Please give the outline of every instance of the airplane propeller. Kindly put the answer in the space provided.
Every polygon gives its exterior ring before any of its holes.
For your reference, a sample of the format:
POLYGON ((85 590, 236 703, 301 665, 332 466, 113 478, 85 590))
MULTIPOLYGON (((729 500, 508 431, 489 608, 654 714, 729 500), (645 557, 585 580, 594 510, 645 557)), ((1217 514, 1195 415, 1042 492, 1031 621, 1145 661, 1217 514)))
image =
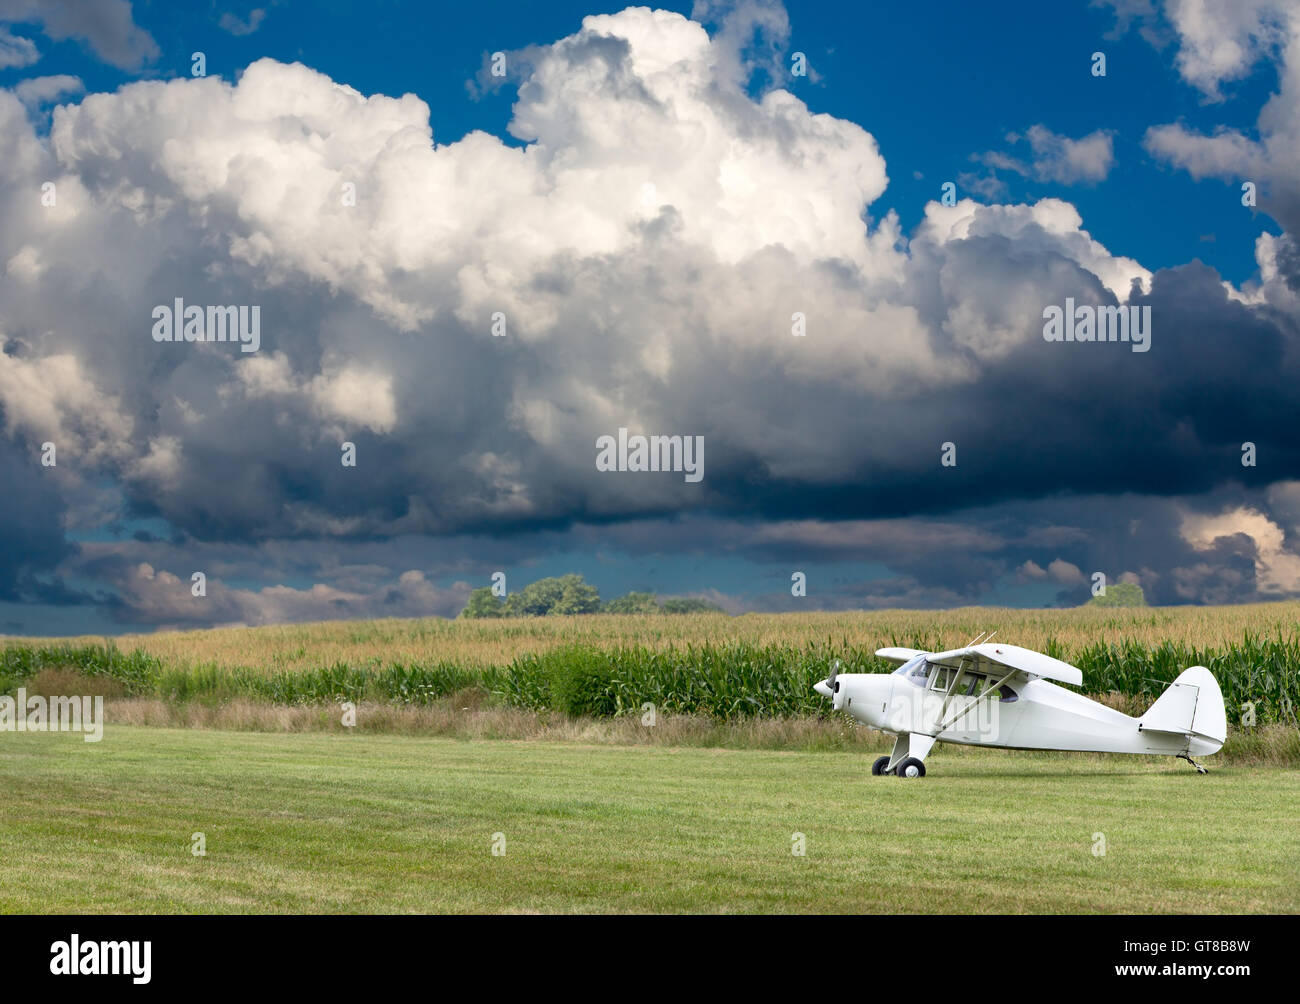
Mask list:
POLYGON ((830 675, 824 680, 814 685, 813 689, 824 696, 832 698, 833 702, 836 694, 838 693, 838 686, 836 680, 840 666, 840 661, 836 660, 832 663, 830 675))

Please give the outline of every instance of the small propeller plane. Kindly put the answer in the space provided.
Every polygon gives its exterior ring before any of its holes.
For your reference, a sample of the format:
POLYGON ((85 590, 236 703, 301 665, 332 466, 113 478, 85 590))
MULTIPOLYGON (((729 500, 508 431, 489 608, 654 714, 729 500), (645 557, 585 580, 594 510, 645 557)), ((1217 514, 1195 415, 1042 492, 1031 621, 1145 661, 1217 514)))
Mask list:
POLYGON ((1201 666, 1185 669, 1140 719, 1131 717, 1051 682, 1082 686, 1081 669, 1031 649, 977 639, 965 648, 935 653, 899 647, 880 648, 875 655, 899 666, 893 673, 839 673, 839 664, 813 688, 860 722, 897 736, 892 753, 874 761, 872 775, 925 777, 924 760, 936 742, 1015 749, 1170 755, 1188 761, 1201 775, 1208 772, 1191 757, 1215 754, 1223 745, 1227 732, 1224 700, 1213 673, 1201 666))

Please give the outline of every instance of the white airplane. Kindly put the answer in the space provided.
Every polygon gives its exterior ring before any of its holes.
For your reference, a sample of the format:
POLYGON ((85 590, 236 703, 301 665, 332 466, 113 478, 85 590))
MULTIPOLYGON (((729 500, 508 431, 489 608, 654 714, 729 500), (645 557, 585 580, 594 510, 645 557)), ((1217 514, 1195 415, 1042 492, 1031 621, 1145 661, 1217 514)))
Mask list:
POLYGON ((872 775, 925 776, 924 760, 936 742, 1015 749, 1105 752, 1168 755, 1187 760, 1201 774, 1207 771, 1191 757, 1214 754, 1223 746, 1227 732, 1224 699, 1212 673, 1200 665, 1183 671, 1141 718, 1133 718, 1049 681, 1082 686, 1082 670, 1056 659, 1021 647, 987 641, 951 651, 932 653, 906 648, 881 648, 875 655, 899 665, 895 672, 841 674, 836 662, 829 677, 813 688, 861 723, 897 736, 892 753, 874 761, 872 775))

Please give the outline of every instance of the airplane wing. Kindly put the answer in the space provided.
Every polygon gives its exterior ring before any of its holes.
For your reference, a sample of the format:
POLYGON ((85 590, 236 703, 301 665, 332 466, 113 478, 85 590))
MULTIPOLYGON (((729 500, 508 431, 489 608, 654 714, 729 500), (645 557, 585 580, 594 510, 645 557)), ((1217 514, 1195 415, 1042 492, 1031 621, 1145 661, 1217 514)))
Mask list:
POLYGON ((909 661, 918 655, 927 654, 922 650, 897 647, 886 647, 877 650, 874 654, 878 657, 894 663, 896 665, 901 665, 909 661))
MULTIPOLYGON (((1027 674, 1080 687, 1083 682, 1081 670, 1060 660, 1022 647, 994 642, 988 642, 945 652, 932 654, 927 657, 927 662, 955 669, 962 664, 970 672, 994 676, 1004 675, 1008 671, 1017 670, 1027 674)), ((889 651, 908 651, 895 649, 889 651)))

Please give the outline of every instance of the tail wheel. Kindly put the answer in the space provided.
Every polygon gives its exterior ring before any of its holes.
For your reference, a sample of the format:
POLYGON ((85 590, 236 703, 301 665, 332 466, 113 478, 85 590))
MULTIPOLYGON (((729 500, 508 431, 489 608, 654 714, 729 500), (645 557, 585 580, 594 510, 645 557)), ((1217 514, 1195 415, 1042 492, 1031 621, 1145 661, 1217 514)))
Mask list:
POLYGON ((873 776, 880 776, 885 774, 890 760, 890 756, 883 756, 874 761, 871 771, 873 776))
POLYGON ((913 757, 908 757, 899 764, 896 771, 897 776, 905 778, 924 777, 926 772, 925 767, 922 761, 913 757))

